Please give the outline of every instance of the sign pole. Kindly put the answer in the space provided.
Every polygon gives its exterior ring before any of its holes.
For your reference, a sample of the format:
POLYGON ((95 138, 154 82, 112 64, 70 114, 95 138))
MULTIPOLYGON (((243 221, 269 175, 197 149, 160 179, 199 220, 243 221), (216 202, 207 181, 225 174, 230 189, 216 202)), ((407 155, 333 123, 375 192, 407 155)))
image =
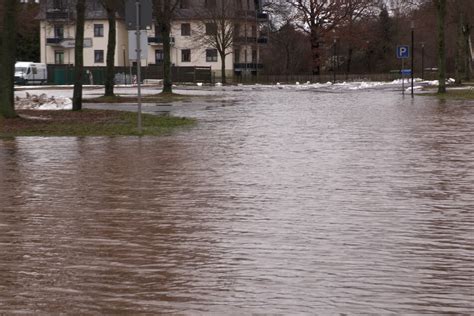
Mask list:
POLYGON ((404 79, 404 60, 402 57, 402 69, 401 73, 402 77, 402 92, 403 96, 405 94, 404 79))
POLYGON ((411 97, 414 98, 414 49, 415 51, 414 44, 414 23, 412 20, 411 25, 411 97))
POLYGON ((140 4, 139 0, 136 0, 136 33, 137 47, 136 51, 137 73, 137 78, 138 100, 138 112, 137 119, 138 131, 141 135, 142 131, 142 119, 141 84, 141 48, 140 43, 141 39, 140 38, 141 34, 140 27, 140 4))

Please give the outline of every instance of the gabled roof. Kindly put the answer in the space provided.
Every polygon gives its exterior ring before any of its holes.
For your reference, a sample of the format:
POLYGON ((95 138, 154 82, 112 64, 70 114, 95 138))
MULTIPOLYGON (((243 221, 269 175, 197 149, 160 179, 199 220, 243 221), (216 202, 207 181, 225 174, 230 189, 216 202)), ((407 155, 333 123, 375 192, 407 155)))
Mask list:
MULTIPOLYGON (((62 12, 67 13, 68 19, 74 20, 76 16, 75 12, 76 0, 41 0, 40 5, 40 11, 36 19, 46 20, 47 16, 47 13, 58 13, 62 12)), ((96 0, 86 0, 86 20, 103 19, 107 19, 107 13, 100 1, 96 0)), ((119 6, 118 11, 117 18, 124 18, 124 10, 123 6, 119 6)), ((121 3, 118 0, 117 3, 121 3)))

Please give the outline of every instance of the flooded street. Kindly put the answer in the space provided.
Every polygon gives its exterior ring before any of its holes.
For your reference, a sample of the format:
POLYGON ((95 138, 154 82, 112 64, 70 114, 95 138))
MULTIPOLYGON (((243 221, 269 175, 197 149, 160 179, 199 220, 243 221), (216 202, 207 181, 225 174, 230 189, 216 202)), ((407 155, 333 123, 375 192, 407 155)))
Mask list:
POLYGON ((474 313, 474 103, 470 101, 442 101, 429 97, 404 98, 392 89, 332 89, 258 86, 214 89, 209 100, 175 104, 171 114, 198 118, 198 124, 163 137, 33 138, 0 139, 0 314, 211 314, 220 315, 271 314, 292 315, 474 313))

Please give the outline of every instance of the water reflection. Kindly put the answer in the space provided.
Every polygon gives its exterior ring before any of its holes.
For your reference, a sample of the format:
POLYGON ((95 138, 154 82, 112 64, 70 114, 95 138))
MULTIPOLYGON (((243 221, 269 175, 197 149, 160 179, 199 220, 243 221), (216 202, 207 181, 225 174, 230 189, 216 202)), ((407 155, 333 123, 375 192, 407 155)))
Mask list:
POLYGON ((295 92, 260 88, 247 93, 228 91, 215 103, 180 104, 172 111, 176 114, 199 117, 200 123, 196 128, 160 138, 20 138, 0 141, 0 252, 0 313, 170 313, 239 314, 260 313, 301 314, 470 313, 474 307, 472 302, 474 198, 472 190, 474 161, 471 124, 474 112, 469 104, 449 101, 439 105, 435 99, 419 98, 412 102, 390 92, 349 92, 340 94, 305 91, 295 92))

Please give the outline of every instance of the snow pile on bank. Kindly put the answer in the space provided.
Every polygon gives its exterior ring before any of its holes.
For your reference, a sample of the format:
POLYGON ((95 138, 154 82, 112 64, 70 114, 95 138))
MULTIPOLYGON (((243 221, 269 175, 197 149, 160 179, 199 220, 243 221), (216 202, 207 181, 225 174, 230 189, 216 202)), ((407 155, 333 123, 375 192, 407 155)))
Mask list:
POLYGON ((24 109, 43 110, 72 110, 72 99, 65 97, 55 97, 53 96, 49 97, 45 94, 38 95, 31 95, 27 92, 25 98, 21 98, 17 96, 15 100, 15 108, 20 110, 24 109))

